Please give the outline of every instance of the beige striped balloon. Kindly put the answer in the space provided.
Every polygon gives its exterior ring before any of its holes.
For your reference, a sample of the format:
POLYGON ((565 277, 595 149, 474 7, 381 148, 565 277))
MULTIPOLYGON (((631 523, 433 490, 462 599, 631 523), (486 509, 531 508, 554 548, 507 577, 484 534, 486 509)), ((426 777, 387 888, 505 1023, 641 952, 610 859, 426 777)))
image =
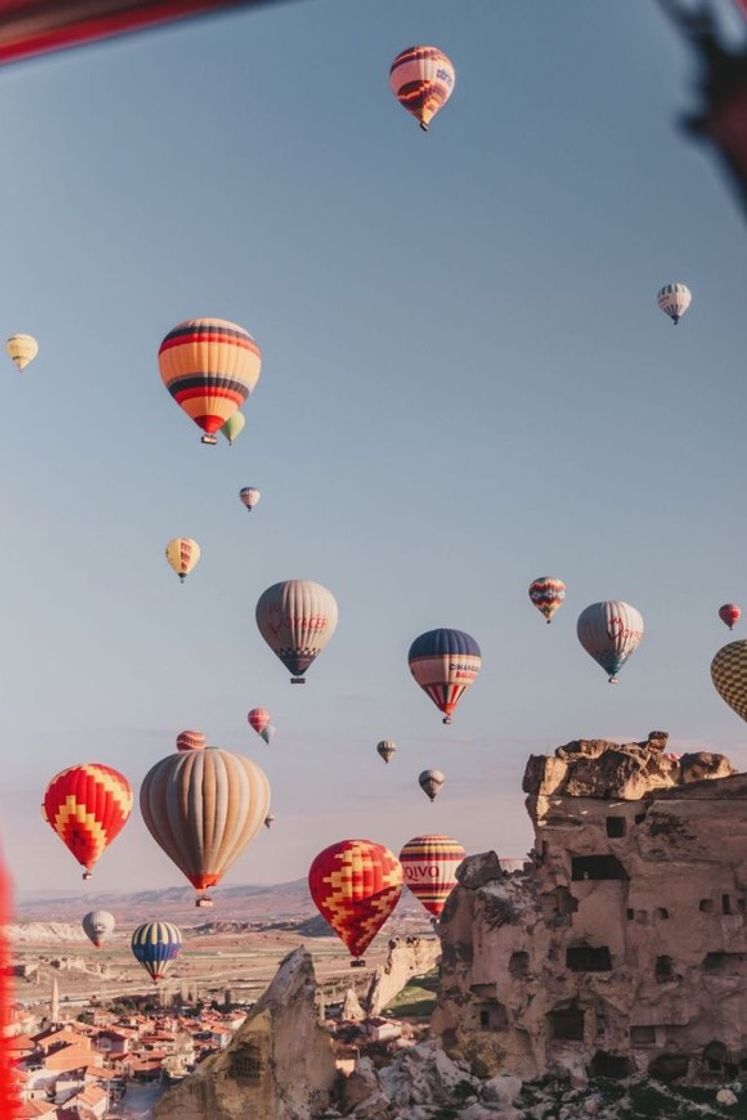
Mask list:
POLYGON ((203 892, 218 882, 261 828, 270 809, 270 785, 262 768, 243 756, 214 746, 172 754, 157 763, 146 775, 140 791, 140 807, 146 826, 157 843, 200 893, 196 905, 212 905, 211 899, 203 892))

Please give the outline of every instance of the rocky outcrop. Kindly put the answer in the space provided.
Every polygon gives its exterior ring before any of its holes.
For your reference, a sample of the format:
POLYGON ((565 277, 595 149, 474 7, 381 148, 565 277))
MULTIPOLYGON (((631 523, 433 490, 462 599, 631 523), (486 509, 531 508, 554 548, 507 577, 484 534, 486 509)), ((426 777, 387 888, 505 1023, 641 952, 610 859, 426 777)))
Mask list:
POLYGON ((581 740, 559 748, 551 758, 530 758, 523 783, 535 831, 534 859, 525 871, 507 876, 493 852, 466 859, 439 925, 442 939, 441 989, 432 1027, 452 1056, 469 1060, 472 1071, 486 1078, 507 1072, 529 1080, 559 1071, 579 1085, 594 1076, 621 1077, 648 1072, 659 1079, 727 1079, 747 1070, 747 1025, 743 997, 747 978, 747 775, 737 775, 724 756, 706 752, 678 756, 666 752, 666 733, 656 731, 642 744, 581 740))
POLYGON ((299 948, 283 960, 273 981, 254 1007, 226 1050, 205 1060, 197 1070, 163 1097, 154 1111, 155 1120, 311 1120, 322 1115, 329 1104, 337 1073, 329 1036, 317 1021, 316 984, 312 960, 305 948, 299 948))
POLYGON ((386 961, 375 969, 365 1001, 365 1006, 370 1016, 377 1016, 405 987, 411 978, 429 973, 436 966, 441 954, 441 946, 438 939, 409 936, 405 938, 395 938, 390 941, 386 961))

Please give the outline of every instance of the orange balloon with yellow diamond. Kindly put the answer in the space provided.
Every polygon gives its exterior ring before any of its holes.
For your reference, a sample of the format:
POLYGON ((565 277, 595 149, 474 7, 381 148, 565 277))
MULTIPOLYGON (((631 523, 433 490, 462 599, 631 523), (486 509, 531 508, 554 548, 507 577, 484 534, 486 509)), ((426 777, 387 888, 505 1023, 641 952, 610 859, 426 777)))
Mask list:
POLYGON ((93 867, 104 851, 125 825, 131 813, 133 800, 132 788, 124 775, 105 765, 92 763, 73 766, 57 774, 50 782, 45 792, 42 811, 44 817, 71 853, 85 869, 84 880, 91 877, 93 867))

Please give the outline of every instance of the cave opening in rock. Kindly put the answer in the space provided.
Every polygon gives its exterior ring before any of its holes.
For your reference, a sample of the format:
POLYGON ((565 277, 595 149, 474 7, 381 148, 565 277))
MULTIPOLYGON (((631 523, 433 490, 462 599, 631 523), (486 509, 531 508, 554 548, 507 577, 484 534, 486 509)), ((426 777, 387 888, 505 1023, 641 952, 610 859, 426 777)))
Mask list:
POLYGON ((229 1078, 248 1082, 257 1082, 261 1079, 262 1069, 261 1053, 259 1047, 250 1045, 245 1045, 231 1054, 228 1073, 229 1078))
POLYGON ((621 838, 625 836, 626 832, 626 821, 624 817, 611 816, 606 818, 606 833, 609 838, 621 838))
POLYGON ((571 946, 566 949, 566 966, 573 972, 600 972, 611 971, 612 967, 611 955, 608 946, 596 947, 587 945, 571 946))
POLYGON ((663 983, 675 979, 673 957, 666 955, 662 955, 656 957, 655 968, 655 980, 659 983, 663 983))
POLYGON ((522 951, 518 951, 511 954, 509 961, 509 974, 512 978, 519 979, 526 979, 529 975, 529 956, 528 952, 522 951))
POLYGON ((612 1054, 599 1049, 595 1054, 589 1067, 589 1074, 593 1077, 601 1077, 618 1080, 628 1077, 634 1070, 634 1064, 630 1058, 620 1055, 612 1054))
POLYGON ((558 1041, 575 1041, 584 1042, 584 1011, 574 1004, 570 1006, 554 1008, 548 1015, 551 1037, 558 1041))
POLYGON ((654 1079, 666 1082, 675 1081, 686 1077, 689 1071, 690 1060, 685 1054, 659 1054, 649 1065, 647 1073, 654 1079))
POLYGON ((572 881, 597 880, 628 880, 629 876, 620 861, 614 855, 598 855, 594 856, 578 856, 572 857, 572 881))
POLYGON ((479 1015, 480 1029, 488 1031, 499 1031, 507 1029, 508 1025, 508 1016, 506 1007, 496 999, 493 998, 482 1001, 479 1007, 479 1015))
POLYGON ((630 1037, 631 1045, 636 1046, 642 1046, 655 1045, 656 1041, 656 1034, 655 1027, 651 1025, 636 1025, 630 1027, 630 1037))

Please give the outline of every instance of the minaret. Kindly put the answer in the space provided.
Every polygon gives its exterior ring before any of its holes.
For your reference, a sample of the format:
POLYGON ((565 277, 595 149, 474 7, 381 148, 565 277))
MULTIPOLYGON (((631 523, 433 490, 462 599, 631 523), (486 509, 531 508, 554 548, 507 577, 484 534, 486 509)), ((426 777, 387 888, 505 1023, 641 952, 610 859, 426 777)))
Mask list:
POLYGON ((51 1016, 50 1016, 52 1025, 56 1025, 60 1022, 59 999, 59 988, 56 976, 53 980, 51 1002, 51 1016))

